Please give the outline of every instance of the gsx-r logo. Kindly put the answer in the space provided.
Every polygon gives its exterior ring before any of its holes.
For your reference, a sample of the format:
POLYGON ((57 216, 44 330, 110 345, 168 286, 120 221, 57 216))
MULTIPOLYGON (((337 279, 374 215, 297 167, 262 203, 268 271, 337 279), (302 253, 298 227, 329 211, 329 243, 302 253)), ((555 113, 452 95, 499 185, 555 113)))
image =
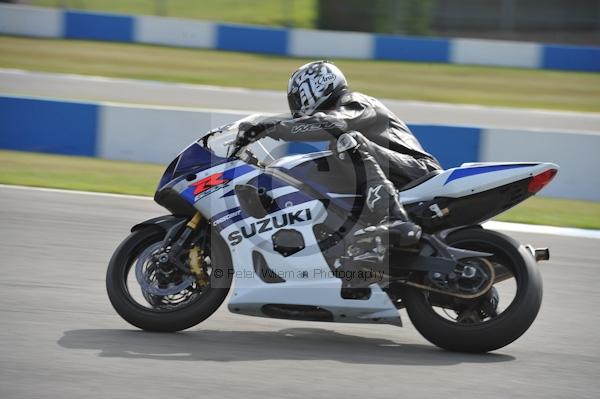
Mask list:
POLYGON ((198 181, 189 186, 194 188, 193 194, 195 198, 195 202, 206 196, 211 194, 220 189, 226 186, 230 181, 230 180, 223 177, 223 173, 221 172, 209 176, 198 181))

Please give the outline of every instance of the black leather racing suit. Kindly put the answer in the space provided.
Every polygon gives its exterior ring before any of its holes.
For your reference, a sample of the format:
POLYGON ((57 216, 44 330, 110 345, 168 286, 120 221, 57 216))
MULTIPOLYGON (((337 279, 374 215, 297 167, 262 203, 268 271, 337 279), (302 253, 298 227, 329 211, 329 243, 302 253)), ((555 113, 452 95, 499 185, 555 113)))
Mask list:
POLYGON ((276 119, 264 121, 267 126, 266 134, 271 138, 289 141, 330 141, 332 149, 336 149, 336 139, 346 132, 360 145, 348 151, 349 157, 338 154, 341 163, 353 162, 354 166, 360 164, 364 169, 364 181, 359 183, 367 198, 367 202, 373 218, 372 222, 377 223, 390 214, 399 211, 392 208, 399 206, 395 187, 400 187, 434 170, 442 169, 439 162, 431 155, 425 151, 406 125, 378 100, 357 92, 351 92, 341 96, 331 110, 304 117, 286 120, 276 119), (380 186, 384 187, 385 196, 380 186))

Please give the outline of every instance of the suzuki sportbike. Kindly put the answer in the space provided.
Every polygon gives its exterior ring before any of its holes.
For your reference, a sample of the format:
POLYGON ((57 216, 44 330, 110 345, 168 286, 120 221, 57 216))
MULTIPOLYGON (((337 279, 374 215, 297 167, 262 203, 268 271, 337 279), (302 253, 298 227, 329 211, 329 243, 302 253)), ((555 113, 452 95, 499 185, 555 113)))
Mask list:
POLYGON ((170 213, 135 225, 111 258, 106 280, 109 299, 120 316, 139 329, 166 332, 185 330, 210 317, 229 296, 228 307, 232 313, 271 318, 321 322, 401 324, 400 309, 405 309, 414 326, 431 343, 451 351, 485 352, 504 347, 522 335, 534 321, 542 302, 542 282, 537 262, 549 259, 549 249, 524 245, 503 234, 483 228, 481 224, 534 195, 553 179, 559 167, 551 163, 472 163, 430 173, 399 189, 401 200, 412 220, 420 225, 424 232, 418 248, 397 248, 392 237, 358 238, 353 233, 367 227, 361 215, 365 201, 349 173, 337 170, 336 151, 324 151, 280 157, 266 161, 269 150, 260 141, 246 146, 237 140, 240 121, 208 133, 181 152, 165 170, 153 199, 170 213))

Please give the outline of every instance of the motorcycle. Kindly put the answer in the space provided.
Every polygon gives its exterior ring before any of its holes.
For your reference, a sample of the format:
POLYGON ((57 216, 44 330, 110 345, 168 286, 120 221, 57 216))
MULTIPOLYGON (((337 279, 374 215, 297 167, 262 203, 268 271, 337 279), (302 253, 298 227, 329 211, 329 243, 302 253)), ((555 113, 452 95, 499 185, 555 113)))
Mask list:
POLYGON ((170 163, 160 181, 154 199, 171 214, 138 223, 116 250, 109 263, 106 280, 108 296, 116 312, 131 325, 147 331, 174 332, 194 327, 214 313, 231 293, 227 307, 235 314, 304 321, 402 324, 399 311, 404 308, 416 329, 430 342, 446 350, 482 353, 502 348, 520 337, 533 324, 542 302, 542 279, 536 262, 549 259, 549 249, 523 245, 502 233, 484 229, 481 224, 539 192, 557 174, 558 166, 551 163, 470 163, 454 168, 432 172, 399 189, 401 201, 413 221, 422 226, 423 234, 418 248, 407 249, 395 246, 393 236, 364 240, 355 238, 354 232, 368 227, 360 217, 365 201, 352 182, 351 173, 335 171, 337 152, 328 150, 285 156, 269 161, 259 160, 258 152, 270 153, 259 141, 252 144, 237 141, 239 125, 250 117, 210 132, 186 148, 170 163))

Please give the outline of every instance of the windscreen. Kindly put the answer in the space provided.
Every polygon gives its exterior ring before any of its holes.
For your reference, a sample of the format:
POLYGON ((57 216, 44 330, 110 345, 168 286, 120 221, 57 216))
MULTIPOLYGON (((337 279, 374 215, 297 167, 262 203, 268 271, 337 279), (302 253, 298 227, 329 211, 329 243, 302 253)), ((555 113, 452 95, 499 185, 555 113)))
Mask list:
MULTIPOLYGON (((209 132, 210 136, 207 140, 207 147, 211 152, 220 157, 227 157, 231 156, 234 144, 238 135, 240 124, 244 123, 255 124, 261 120, 270 116, 262 114, 253 114, 244 118, 209 132)), ((265 137, 260 140, 248 146, 239 154, 243 158, 247 151, 259 160, 262 165, 268 165, 283 156, 287 154, 288 145, 284 142, 280 142, 267 137, 265 137)))

